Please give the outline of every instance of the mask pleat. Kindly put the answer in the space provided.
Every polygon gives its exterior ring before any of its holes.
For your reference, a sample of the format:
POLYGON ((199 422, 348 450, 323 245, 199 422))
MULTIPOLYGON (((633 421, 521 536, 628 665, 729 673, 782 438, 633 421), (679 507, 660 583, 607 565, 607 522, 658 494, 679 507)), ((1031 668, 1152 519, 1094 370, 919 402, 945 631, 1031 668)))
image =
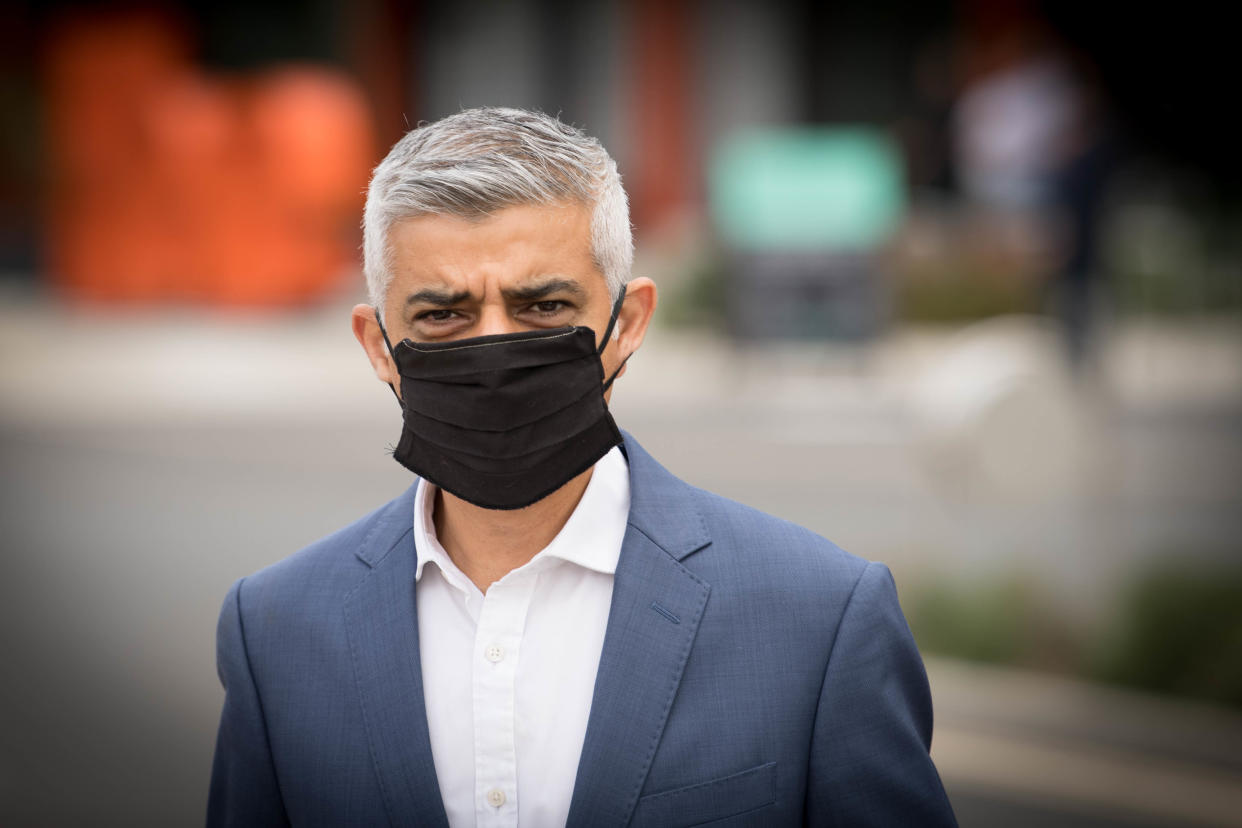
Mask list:
POLYGON ((502 432, 530 424, 553 415, 567 406, 573 404, 590 390, 602 395, 602 370, 598 358, 589 357, 555 365, 555 372, 545 366, 487 371, 433 381, 403 377, 402 396, 406 408, 430 419, 468 429, 491 432, 502 432))
POLYGON ((595 392, 595 400, 572 401, 559 411, 547 417, 523 426, 496 432, 464 432, 459 426, 430 419, 413 412, 407 414, 406 428, 416 433, 425 441, 443 451, 450 451, 461 458, 463 463, 480 470, 503 470, 507 465, 520 468, 533 464, 523 460, 545 450, 554 449, 568 437, 584 430, 607 412, 602 396, 595 392))
POLYGON ((560 449, 549 452, 531 469, 482 472, 465 465, 459 457, 427 450, 427 446, 415 433, 404 431, 395 455, 410 470, 469 502, 485 508, 498 509, 512 509, 525 507, 543 498, 589 468, 611 448, 621 442, 621 435, 610 415, 606 415, 562 445, 560 449))

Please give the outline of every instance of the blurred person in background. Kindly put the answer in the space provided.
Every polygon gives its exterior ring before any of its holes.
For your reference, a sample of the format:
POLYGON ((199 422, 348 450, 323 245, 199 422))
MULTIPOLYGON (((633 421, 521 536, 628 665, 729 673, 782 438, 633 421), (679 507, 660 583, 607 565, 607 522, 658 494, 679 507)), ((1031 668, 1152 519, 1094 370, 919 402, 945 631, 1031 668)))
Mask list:
POLYGON ((1001 24, 1001 29, 982 39, 968 59, 972 76, 959 97, 951 116, 954 168, 965 196, 979 207, 1034 236, 1039 247, 1054 251, 1058 266, 1050 288, 1050 305, 1061 322, 1066 354, 1071 368, 1077 375, 1087 366, 1097 294, 1097 242, 1100 206, 1114 157, 1102 108, 1102 98, 1086 64, 1060 47, 1042 24, 1021 16, 1001 24))
POLYGON ((612 383, 641 344, 657 303, 653 281, 631 277, 632 246, 627 199, 614 163, 597 140, 546 115, 511 109, 468 110, 409 132, 374 171, 366 203, 364 253, 371 303, 353 308, 352 327, 379 379, 393 388, 405 416, 395 458, 418 476, 406 492, 349 527, 235 584, 225 601, 218 629, 218 667, 226 691, 207 812, 210 825, 667 825, 730 819, 738 825, 953 825, 954 818, 929 752, 933 713, 927 680, 886 567, 856 558, 805 530, 692 487, 672 476, 614 424, 607 407, 612 383))

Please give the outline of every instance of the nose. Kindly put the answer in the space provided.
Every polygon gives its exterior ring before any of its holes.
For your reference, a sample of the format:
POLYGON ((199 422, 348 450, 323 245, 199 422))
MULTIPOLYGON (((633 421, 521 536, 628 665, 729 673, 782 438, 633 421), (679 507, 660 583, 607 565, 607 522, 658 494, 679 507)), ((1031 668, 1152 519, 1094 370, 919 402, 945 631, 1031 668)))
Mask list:
POLYGON ((519 322, 512 317, 505 306, 501 303, 494 304, 488 303, 481 310, 480 315, 472 335, 481 336, 513 333, 522 330, 519 322))

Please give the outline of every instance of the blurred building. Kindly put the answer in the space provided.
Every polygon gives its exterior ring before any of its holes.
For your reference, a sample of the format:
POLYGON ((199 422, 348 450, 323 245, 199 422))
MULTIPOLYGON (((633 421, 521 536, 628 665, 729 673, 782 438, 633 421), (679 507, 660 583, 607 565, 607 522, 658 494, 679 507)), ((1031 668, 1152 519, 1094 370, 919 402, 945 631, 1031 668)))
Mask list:
MULTIPOLYGON (((754 127, 862 128, 897 143, 910 212, 881 270, 897 316, 934 317, 1041 308, 1040 287, 1055 275, 1058 242, 1036 241, 1034 259, 1002 243, 1009 230, 958 228, 936 207, 1001 179, 979 175, 979 154, 959 151, 997 133, 978 130, 955 152, 954 124, 979 123, 981 77, 995 73, 1016 33, 1043 32, 1078 67, 1088 68, 1096 101, 1111 113, 1127 154, 1208 182, 1209 200, 1236 196, 1242 160, 1228 131, 1217 126, 1224 51, 1212 47, 1223 36, 1188 16, 1127 18, 1127 38, 1113 38, 1113 14, 1056 2, 934 3, 713 0, 512 0, 508 2, 239 2, 86 3, 65 1, 10 4, 1 63, 6 114, 0 168, 0 269, 45 278, 78 298, 283 305, 314 300, 346 288, 356 261, 358 195, 367 170, 408 127, 472 105, 510 105, 550 111, 600 137, 620 162, 640 234, 645 239, 692 238, 710 247, 722 226, 709 220, 711 159, 739 132, 754 127), (940 243, 950 258, 922 255, 940 243), (1178 57, 1152 63, 1152 51, 1178 57)), ((1035 125, 1051 135, 1059 118, 1039 95, 1008 99, 1019 111, 1001 123, 1035 125)), ((1050 151, 1027 129, 1027 158, 1050 151)))

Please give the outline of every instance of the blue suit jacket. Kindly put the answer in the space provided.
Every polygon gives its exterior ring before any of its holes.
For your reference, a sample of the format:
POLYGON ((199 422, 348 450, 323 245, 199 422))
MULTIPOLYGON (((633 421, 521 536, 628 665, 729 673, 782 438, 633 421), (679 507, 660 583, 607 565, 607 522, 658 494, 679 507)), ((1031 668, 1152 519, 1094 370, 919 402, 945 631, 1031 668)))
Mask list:
MULTIPOLYGON (((925 673, 884 565, 862 561, 802 528, 691 487, 670 474, 627 436, 632 500, 569 818, 572 826, 793 825, 952 826, 954 818, 929 753, 933 712, 925 673)), ((445 826, 423 701, 415 595, 414 488, 347 528, 234 585, 225 602, 218 628, 218 665, 226 692, 209 796, 209 825, 445 826)))

